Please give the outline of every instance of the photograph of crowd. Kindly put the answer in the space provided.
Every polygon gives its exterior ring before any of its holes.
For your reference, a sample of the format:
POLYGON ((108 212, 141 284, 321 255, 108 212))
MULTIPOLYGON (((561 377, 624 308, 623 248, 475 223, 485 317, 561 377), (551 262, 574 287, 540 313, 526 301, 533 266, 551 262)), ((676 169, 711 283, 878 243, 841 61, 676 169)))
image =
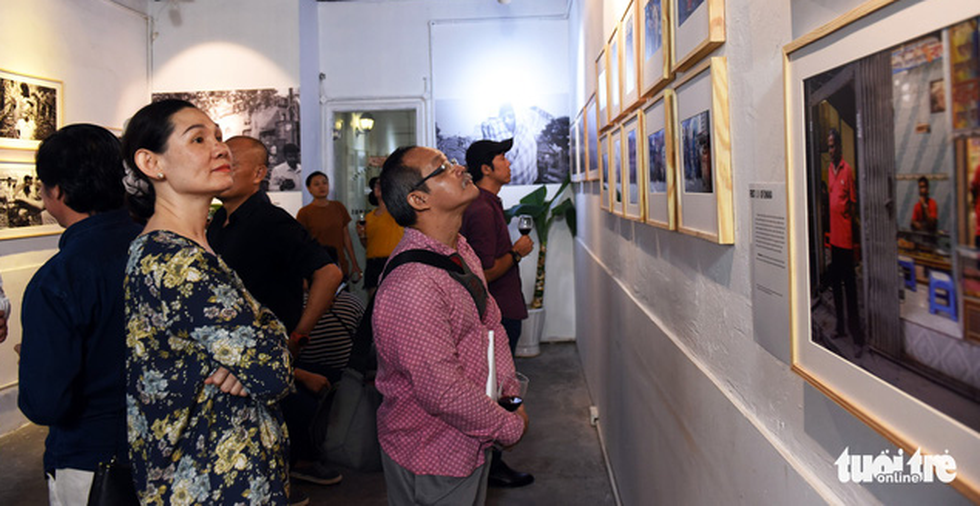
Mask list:
POLYGON ((300 125, 299 90, 295 88, 203 91, 154 93, 153 101, 171 98, 186 100, 196 105, 218 124, 225 138, 240 135, 256 138, 263 142, 269 151, 267 182, 269 191, 301 191, 303 187, 300 162, 300 125))
POLYGON ((971 19, 803 79, 805 112, 809 128, 805 147, 807 191, 811 341, 975 430, 980 428, 980 334, 977 323, 980 312, 980 244, 976 216, 980 206, 980 165, 978 99, 968 92, 980 79, 977 20, 971 19), (961 115, 962 125, 955 124, 956 111, 974 111, 961 115))
POLYGON ((42 140, 58 129, 58 99, 59 87, 55 82, 50 86, 45 85, 43 81, 0 71, 0 147, 18 147, 24 145, 15 141, 36 141, 27 145, 27 147, 35 147, 38 141, 42 140), (6 140, 13 140, 16 142, 2 142, 6 140))
POLYGON ((713 189, 711 155, 711 145, 710 116, 709 111, 703 111, 681 121, 681 146, 682 164, 685 183, 685 191, 689 193, 712 193, 713 189))

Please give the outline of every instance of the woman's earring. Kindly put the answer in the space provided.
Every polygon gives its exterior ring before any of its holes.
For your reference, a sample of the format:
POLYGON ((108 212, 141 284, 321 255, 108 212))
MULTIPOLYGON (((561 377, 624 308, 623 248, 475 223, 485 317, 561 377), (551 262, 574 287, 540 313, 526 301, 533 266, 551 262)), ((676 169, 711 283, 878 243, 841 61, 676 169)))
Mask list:
POLYGON ((158 174, 157 175, 159 180, 163 180, 165 177, 165 176, 162 172, 158 172, 158 174))

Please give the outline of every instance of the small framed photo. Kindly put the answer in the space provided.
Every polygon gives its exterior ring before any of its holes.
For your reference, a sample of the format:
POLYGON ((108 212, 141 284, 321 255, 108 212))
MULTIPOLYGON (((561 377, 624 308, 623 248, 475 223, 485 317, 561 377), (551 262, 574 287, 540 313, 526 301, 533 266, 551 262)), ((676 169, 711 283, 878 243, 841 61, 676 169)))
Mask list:
POLYGON ((672 90, 667 89, 653 98, 652 102, 642 111, 643 119, 642 125, 643 134, 641 174, 645 182, 645 221, 649 224, 670 230, 676 230, 675 194, 675 169, 673 123, 671 114, 673 109, 674 97, 672 90))
POLYGON ((569 180, 574 183, 579 181, 579 170, 577 157, 578 145, 578 124, 581 118, 580 114, 575 120, 569 124, 568 140, 569 170, 569 180))
POLYGON ((0 70, 0 148, 32 150, 37 149, 41 141, 53 133, 62 126, 63 119, 62 102, 62 82, 0 70))
POLYGON ((608 65, 607 48, 603 48, 596 59, 596 69, 597 83, 596 87, 597 115, 597 125, 600 130, 605 128, 609 121, 609 109, 608 105, 609 97, 609 76, 607 70, 608 65))
POLYGON ((579 113, 574 124, 572 126, 572 130, 570 139, 571 145, 570 154, 571 182, 580 182, 584 180, 585 166, 586 161, 584 156, 585 152, 584 143, 584 127, 585 109, 583 108, 579 113))
POLYGON ((46 209, 40 195, 41 185, 36 173, 34 164, 23 162, 0 162, 0 240, 48 235, 60 233, 62 229, 46 209))
POLYGON ((590 181, 595 181, 599 179, 599 161, 598 120, 596 106, 596 95, 594 94, 589 100, 586 106, 585 123, 585 128, 586 134, 585 138, 587 155, 586 160, 585 180, 590 181))
POLYGON ((623 156, 623 135, 621 126, 617 126, 612 132, 610 138, 611 163, 610 170, 610 211, 614 214, 623 215, 624 211, 624 194, 623 173, 624 169, 623 156))
POLYGON ((725 42, 725 0, 668 0, 672 3, 669 12, 671 18, 672 56, 676 59, 670 68, 675 72, 683 71, 692 67, 725 42))
POLYGON ((619 38, 619 26, 614 30, 607 44, 608 70, 609 82, 608 93, 609 121, 611 125, 619 116, 622 111, 622 90, 620 84, 622 76, 621 72, 622 64, 621 44, 619 38))
POLYGON ((623 54, 622 63, 621 95, 622 99, 622 113, 626 113, 636 105, 640 95, 638 42, 640 38, 637 11, 636 7, 639 0, 633 0, 629 4, 621 21, 621 45, 623 54))
POLYGON ((641 95, 650 95, 654 94, 668 83, 671 77, 670 62, 670 28, 668 15, 670 0, 640 0, 638 16, 640 21, 639 34, 640 83, 641 95))
POLYGON ((624 217, 639 221, 643 220, 643 200, 644 192, 642 187, 643 181, 640 175, 642 131, 642 112, 638 111, 627 119, 622 127, 623 145, 623 174, 624 200, 624 217))
POLYGON ((675 156, 677 187, 678 230, 721 244, 734 244, 734 239, 729 120, 728 110, 726 57, 714 57, 705 61, 686 75, 676 86, 675 156))
POLYGON ((609 134, 605 133, 599 139, 599 150, 600 180, 600 208, 606 210, 611 210, 610 187, 610 153, 609 134))

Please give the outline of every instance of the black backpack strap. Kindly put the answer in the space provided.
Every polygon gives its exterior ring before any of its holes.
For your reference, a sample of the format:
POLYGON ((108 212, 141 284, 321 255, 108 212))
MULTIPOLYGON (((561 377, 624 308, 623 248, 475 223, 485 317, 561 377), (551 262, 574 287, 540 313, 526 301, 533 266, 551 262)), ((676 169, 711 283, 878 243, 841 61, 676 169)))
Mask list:
POLYGON ((461 275, 465 272, 462 267, 451 260, 450 257, 429 250, 417 249, 410 249, 402 252, 391 259, 386 265, 378 282, 380 288, 381 281, 392 271, 397 267, 403 264, 412 262, 421 263, 441 268, 461 275))

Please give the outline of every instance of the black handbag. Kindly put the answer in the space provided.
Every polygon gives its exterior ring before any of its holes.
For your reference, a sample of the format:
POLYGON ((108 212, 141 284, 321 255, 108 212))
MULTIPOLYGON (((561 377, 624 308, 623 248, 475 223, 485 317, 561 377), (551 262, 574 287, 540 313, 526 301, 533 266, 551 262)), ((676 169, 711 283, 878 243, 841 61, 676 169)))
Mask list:
POLYGON ((95 473, 87 504, 91 506, 138 506, 139 502, 134 485, 131 466, 117 461, 115 456, 108 462, 100 463, 95 473))

